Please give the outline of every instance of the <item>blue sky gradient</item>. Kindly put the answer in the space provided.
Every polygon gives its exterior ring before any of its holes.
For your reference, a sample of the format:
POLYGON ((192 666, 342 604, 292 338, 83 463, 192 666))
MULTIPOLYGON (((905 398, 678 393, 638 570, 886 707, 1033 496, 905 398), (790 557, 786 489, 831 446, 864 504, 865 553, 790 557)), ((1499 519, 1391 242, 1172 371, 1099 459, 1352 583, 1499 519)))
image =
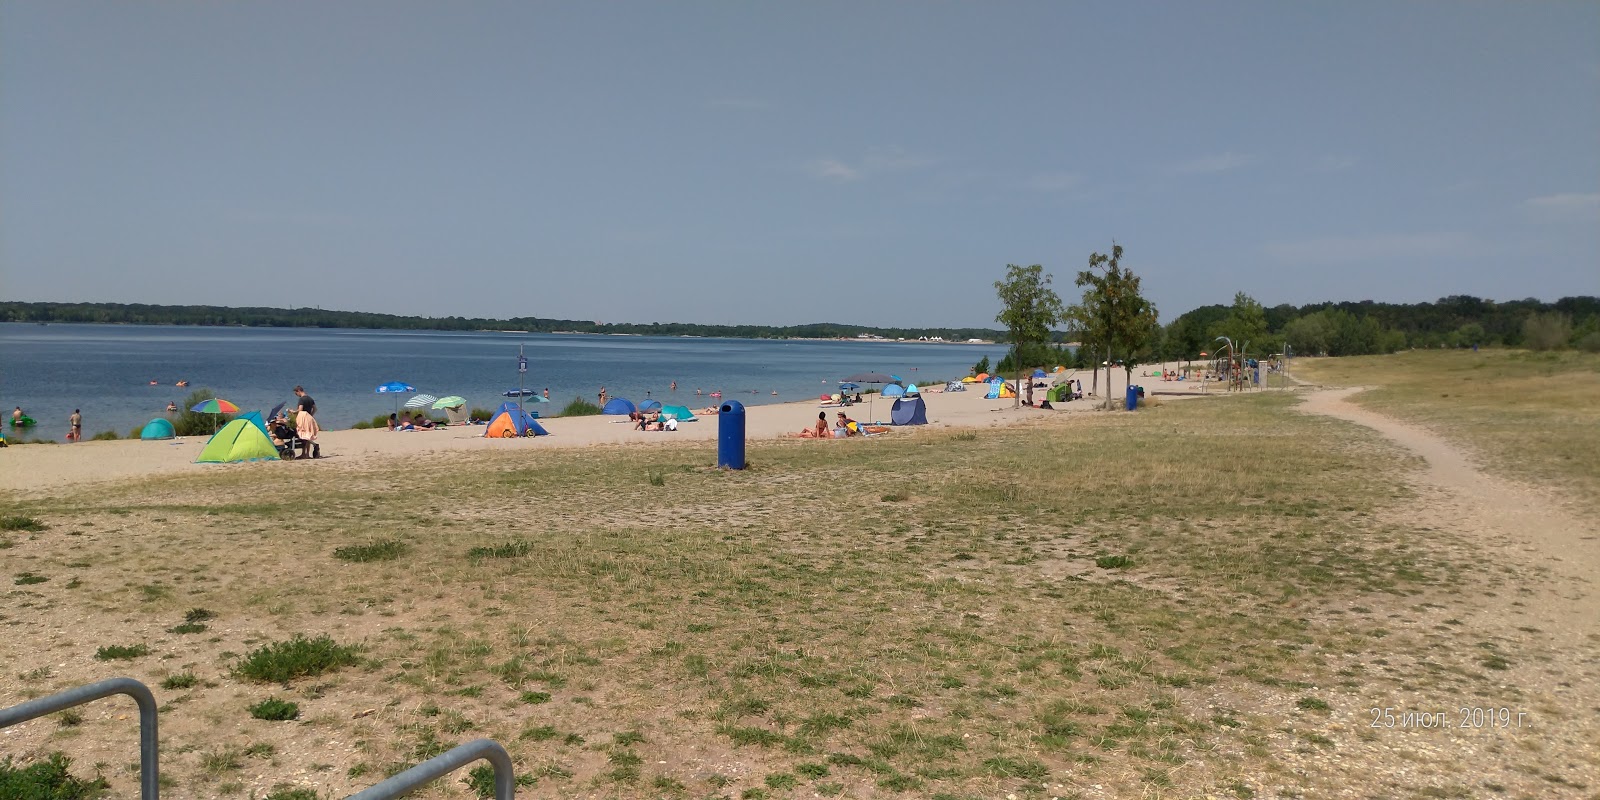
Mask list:
POLYGON ((534 316, 641 322, 995 325, 993 287, 1007 263, 1044 263, 1065 299, 1090 252, 1119 242, 1165 318, 1245 289, 1267 304, 1356 299, 1414 302, 1457 293, 1504 299, 1600 293, 1600 2, 445 3, 433 2, 0 2, 0 295, 8 299, 306 306, 440 316, 534 316))

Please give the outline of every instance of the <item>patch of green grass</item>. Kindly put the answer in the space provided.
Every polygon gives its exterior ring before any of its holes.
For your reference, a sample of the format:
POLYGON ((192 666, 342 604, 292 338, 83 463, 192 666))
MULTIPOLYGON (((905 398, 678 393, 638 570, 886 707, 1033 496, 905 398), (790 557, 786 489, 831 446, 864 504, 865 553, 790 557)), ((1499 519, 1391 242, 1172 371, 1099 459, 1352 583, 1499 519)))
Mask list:
POLYGON ((205 632, 209 628, 205 624, 185 622, 168 629, 168 632, 181 635, 192 634, 205 632))
POLYGON ((160 684, 161 688, 168 690, 177 690, 193 688, 201 683, 200 679, 192 673, 186 672, 167 676, 160 684))
POLYGON ((149 647, 143 643, 130 646, 111 645, 98 648, 94 656, 96 660, 106 661, 111 660, 130 660, 142 657, 149 654, 149 647))
POLYGON ((251 706, 248 709, 252 717, 260 720, 271 721, 287 721, 296 719, 299 715, 299 708, 296 703, 275 698, 269 698, 251 706))
POLYGON ((737 746, 744 746, 751 745, 763 747, 771 747, 781 745, 786 741, 786 737, 782 735, 764 728, 723 725, 717 728, 718 733, 728 737, 737 746))
POLYGON ((763 783, 770 788, 780 790, 788 790, 798 787, 799 781, 795 775, 788 773, 772 773, 764 776, 763 783))
POLYGON ((472 560, 521 558, 528 555, 534 550, 531 542, 518 540, 501 545, 472 547, 468 550, 467 557, 472 560))
POLYGON ((14 531, 37 532, 44 531, 48 527, 36 518, 28 516, 14 515, 0 516, 0 531, 14 531))
POLYGON ((337 548, 333 552, 334 557, 348 562, 361 563, 395 560, 409 552, 409 545, 397 539, 387 539, 367 544, 353 545, 337 548))
POLYGON ((1103 569, 1122 569, 1132 566, 1132 558, 1121 555, 1096 557, 1095 561, 1096 565, 1103 569))
POLYGON ((16 575, 14 581, 14 585, 33 585, 47 582, 50 578, 30 572, 23 572, 16 575))
POLYGON ((525 691, 520 694, 520 702, 532 705, 547 703, 551 700, 551 693, 540 691, 525 691))
POLYGON ((339 668, 357 663, 356 648, 338 644, 325 634, 311 639, 299 634, 290 639, 261 647, 249 653, 235 666, 234 671, 243 678, 266 683, 285 683, 296 678, 320 675, 339 668))
POLYGON ((1329 704, 1320 699, 1312 697, 1301 697, 1296 702, 1296 706, 1302 710, 1326 712, 1330 710, 1329 704))
POLYGON ((265 796, 262 800, 321 800, 316 791, 306 788, 287 786, 278 786, 265 796))

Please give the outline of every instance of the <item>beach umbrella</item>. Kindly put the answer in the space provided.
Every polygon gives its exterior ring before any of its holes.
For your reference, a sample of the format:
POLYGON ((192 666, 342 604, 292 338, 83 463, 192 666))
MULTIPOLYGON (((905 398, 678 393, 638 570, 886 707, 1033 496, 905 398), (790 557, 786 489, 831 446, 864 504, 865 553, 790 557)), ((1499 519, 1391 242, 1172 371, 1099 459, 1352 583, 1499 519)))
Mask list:
MULTIPOLYGON (((376 394, 387 395, 402 395, 408 392, 416 392, 416 388, 407 382, 399 381, 390 381, 385 384, 379 384, 378 389, 373 390, 376 394)), ((395 413, 400 413, 400 397, 395 397, 395 413)))
MULTIPOLYGON (((874 372, 867 372, 846 377, 843 381, 855 383, 879 384, 894 383, 898 380, 895 376, 887 374, 874 372)), ((873 416, 873 397, 869 396, 869 416, 873 416)))
POLYGON ((431 408, 438 398, 429 394, 418 394, 404 402, 404 407, 414 409, 431 408))
POLYGON ((431 407, 435 409, 456 408, 465 405, 466 402, 464 398, 457 396, 447 396, 447 397, 436 399, 433 403, 431 407))
POLYGON ((230 414, 239 412, 239 407, 235 404, 222 398, 210 398, 189 409, 197 413, 224 414, 230 414))
POLYGON ((551 402, 548 399, 538 394, 528 394, 525 399, 530 402, 541 403, 551 402))
POLYGON ((859 384, 848 382, 842 382, 839 387, 841 391, 852 391, 857 390, 860 388, 859 384))
MULTIPOLYGON (((204 401, 191 408, 192 412, 217 415, 238 413, 240 409, 236 404, 221 398, 212 398, 204 401)), ((218 417, 214 417, 213 433, 216 432, 218 417)))
POLYGON ((537 391, 533 389, 519 388, 515 388, 504 391, 501 395, 509 398, 528 397, 537 396, 537 391))

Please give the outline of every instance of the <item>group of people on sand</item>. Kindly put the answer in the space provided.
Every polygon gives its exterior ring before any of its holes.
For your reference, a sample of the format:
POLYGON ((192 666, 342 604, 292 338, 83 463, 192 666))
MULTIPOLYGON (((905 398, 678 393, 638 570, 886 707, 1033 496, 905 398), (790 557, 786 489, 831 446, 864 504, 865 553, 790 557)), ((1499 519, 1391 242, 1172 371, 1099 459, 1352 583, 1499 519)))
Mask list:
POLYGON ((420 413, 414 415, 408 411, 400 414, 390 413, 386 429, 393 431, 431 430, 440 426, 435 421, 420 413))
POLYGON ((292 430, 286 416, 281 413, 273 419, 270 428, 274 445, 278 447, 284 458, 323 458, 318 441, 320 426, 315 418, 316 408, 315 400, 298 384, 293 390, 298 400, 292 430), (294 455, 293 446, 295 440, 299 442, 301 449, 299 456, 294 455))
POLYGON ((837 412, 835 424, 830 430, 827 418, 827 412, 818 412, 818 419, 813 425, 794 434, 794 438, 822 439, 843 438, 862 435, 861 426, 843 411, 837 412))
POLYGON ((679 422, 675 416, 663 416, 658 409, 645 412, 635 411, 629 413, 629 420, 634 423, 634 430, 649 431, 677 431, 679 422))

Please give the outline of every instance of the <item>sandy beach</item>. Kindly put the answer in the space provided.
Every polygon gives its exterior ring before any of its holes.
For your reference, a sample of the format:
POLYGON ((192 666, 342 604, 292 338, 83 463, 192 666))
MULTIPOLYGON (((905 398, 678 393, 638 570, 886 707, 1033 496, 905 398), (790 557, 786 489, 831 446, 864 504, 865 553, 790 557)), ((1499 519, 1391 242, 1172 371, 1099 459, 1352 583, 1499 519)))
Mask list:
MULTIPOLYGON (((326 458, 297 465, 315 469, 376 459, 417 458, 440 452, 482 449, 535 451, 556 448, 649 445, 716 441, 719 421, 711 415, 681 426, 677 432, 635 431, 624 417, 592 416, 540 420, 551 435, 524 439, 484 439, 482 424, 448 427, 430 431, 324 430, 319 440, 326 458)), ((0 452, 0 490, 35 496, 82 484, 215 469, 282 469, 281 463, 195 464, 208 437, 184 437, 165 441, 115 440, 68 444, 11 446, 0 452)), ((983 385, 970 385, 965 392, 941 392, 935 387, 924 395, 930 428, 978 428, 1009 425, 1036 420, 1047 415, 1092 412, 1100 405, 1093 400, 1058 404, 1054 410, 1017 407, 1012 399, 986 399, 983 385)), ((818 399, 789 403, 746 407, 746 437, 750 442, 788 437, 815 423, 817 411, 826 411, 831 423, 838 408, 821 408, 818 399)), ((1197 394, 1197 384, 1140 377, 1165 365, 1142 365, 1133 371, 1134 381, 1153 395, 1176 399, 1197 394)), ((888 422, 893 400, 880 398, 846 408, 853 420, 888 422)), ((714 401, 691 394, 669 398, 698 412, 714 401)), ((1069 376, 1082 381, 1086 393, 1091 387, 1090 372, 1070 370, 1043 380, 1051 383, 1069 376)), ((1109 396, 1121 398, 1126 390, 1123 371, 1113 371, 1109 396)), ((906 435, 911 429, 894 429, 887 436, 906 435)), ((1035 389, 1035 400, 1043 400, 1043 390, 1035 389)))

